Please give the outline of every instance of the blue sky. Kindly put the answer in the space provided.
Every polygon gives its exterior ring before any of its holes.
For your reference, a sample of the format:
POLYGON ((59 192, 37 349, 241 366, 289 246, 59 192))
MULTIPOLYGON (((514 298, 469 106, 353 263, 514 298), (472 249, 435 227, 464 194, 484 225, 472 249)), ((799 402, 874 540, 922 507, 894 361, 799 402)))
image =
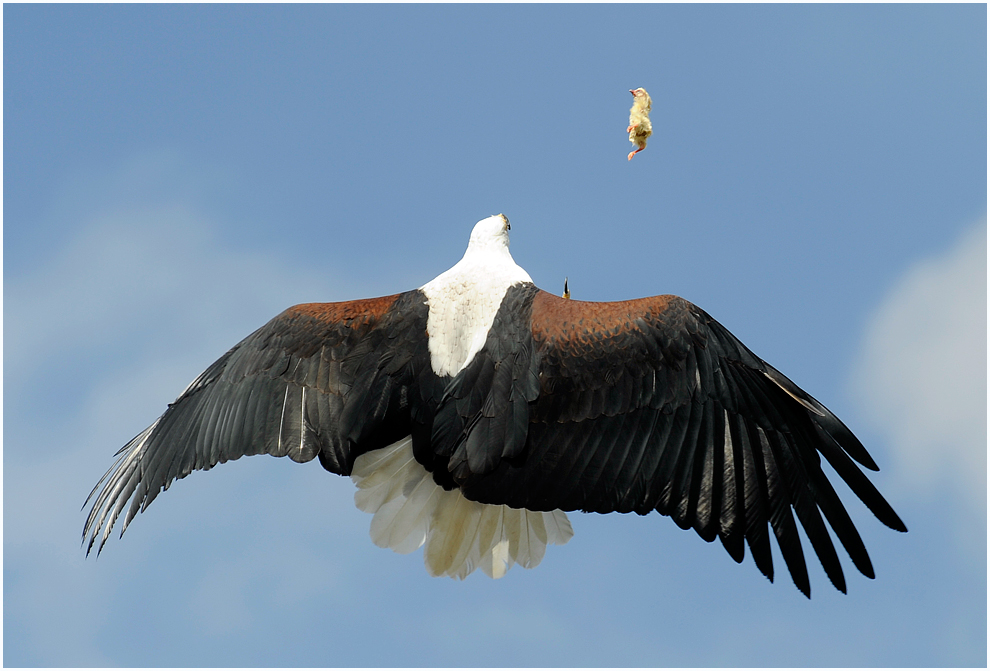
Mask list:
POLYGON ((700 6, 149 6, 5 5, 4 11, 4 665, 617 666, 933 666, 986 664, 986 5, 700 6), (290 304, 383 295, 420 286, 461 258, 473 222, 501 211, 512 220, 512 254, 542 288, 557 292, 568 275, 574 298, 606 301, 673 292, 702 306, 758 353, 830 407, 861 437, 883 470, 872 477, 911 529, 905 536, 886 529, 844 488, 839 489, 871 552, 878 579, 866 580, 846 561, 849 595, 835 593, 815 559, 809 559, 813 599, 801 597, 775 554, 776 583, 662 517, 571 515, 576 537, 533 570, 514 569, 499 582, 476 573, 463 582, 427 577, 420 553, 404 557, 373 546, 350 483, 319 468, 266 457, 245 458, 177 482, 96 560, 79 549, 83 501, 119 447, 156 418, 192 378, 241 338, 290 304), (646 150, 627 162, 628 89, 641 86, 652 94, 654 134, 646 150))

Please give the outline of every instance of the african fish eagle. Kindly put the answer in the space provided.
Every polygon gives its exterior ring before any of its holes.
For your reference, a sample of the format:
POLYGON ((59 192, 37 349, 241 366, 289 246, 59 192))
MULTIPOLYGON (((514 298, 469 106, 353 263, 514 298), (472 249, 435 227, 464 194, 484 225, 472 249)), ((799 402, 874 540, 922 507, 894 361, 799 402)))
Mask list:
POLYGON ((821 455, 881 522, 903 532, 906 526, 858 466, 879 470, 861 443, 833 413, 748 349, 707 313, 682 298, 667 295, 621 302, 572 301, 540 290, 509 254, 509 220, 501 214, 478 222, 461 261, 421 288, 382 298, 292 306, 237 344, 199 376, 155 422, 125 445, 86 501, 93 501, 82 531, 88 554, 99 538, 99 554, 124 506, 123 529, 176 479, 246 455, 267 454, 305 463, 317 457, 326 470, 355 480, 357 507, 372 514, 371 534, 375 544, 405 553, 423 546, 428 573, 462 578, 477 568, 499 578, 515 563, 532 568, 542 560, 547 544, 564 544, 574 535, 565 511, 661 513, 710 542, 717 537, 735 562, 742 562, 747 544, 757 567, 772 582, 771 533, 799 590, 810 597, 810 585, 793 510, 834 586, 845 593, 845 578, 822 514, 860 572, 875 576, 864 543, 820 465, 821 455))

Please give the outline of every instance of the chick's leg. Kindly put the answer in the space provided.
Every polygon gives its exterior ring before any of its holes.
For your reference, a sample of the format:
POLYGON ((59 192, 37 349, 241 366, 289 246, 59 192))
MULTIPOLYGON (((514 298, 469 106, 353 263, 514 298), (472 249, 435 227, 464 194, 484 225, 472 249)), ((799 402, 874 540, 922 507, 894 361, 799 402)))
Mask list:
POLYGON ((639 146, 637 149, 632 152, 631 151, 628 155, 627 160, 631 160, 634 155, 639 152, 645 149, 645 143, 643 146, 639 146))

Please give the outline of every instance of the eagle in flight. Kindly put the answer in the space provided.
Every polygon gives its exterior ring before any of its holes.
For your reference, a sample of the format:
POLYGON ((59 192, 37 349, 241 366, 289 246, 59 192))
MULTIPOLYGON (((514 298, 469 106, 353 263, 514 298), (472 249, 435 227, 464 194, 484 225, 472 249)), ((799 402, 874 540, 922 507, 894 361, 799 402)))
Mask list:
POLYGON ((176 479, 246 455, 267 454, 303 462, 315 459, 329 472, 353 478, 358 508, 372 514, 371 535, 377 545, 407 554, 425 545, 424 560, 430 575, 463 578, 476 569, 500 578, 516 563, 530 569, 541 562, 548 544, 564 544, 574 535, 566 512, 664 514, 709 542, 718 539, 735 562, 743 561, 746 545, 758 569, 772 581, 771 537, 775 539, 796 587, 811 596, 798 522, 835 588, 846 592, 845 577, 825 521, 860 572, 873 579, 874 571, 863 541, 821 466, 822 456, 881 523, 903 532, 906 526, 860 468, 879 469, 862 444, 832 412, 751 351, 702 309, 679 297, 667 295, 620 302, 575 301, 540 290, 509 254, 509 219, 499 214, 476 223, 461 261, 419 289, 380 298, 292 306, 237 344, 192 382, 158 419, 124 446, 88 498, 83 543, 99 553, 122 512, 122 530, 176 479))

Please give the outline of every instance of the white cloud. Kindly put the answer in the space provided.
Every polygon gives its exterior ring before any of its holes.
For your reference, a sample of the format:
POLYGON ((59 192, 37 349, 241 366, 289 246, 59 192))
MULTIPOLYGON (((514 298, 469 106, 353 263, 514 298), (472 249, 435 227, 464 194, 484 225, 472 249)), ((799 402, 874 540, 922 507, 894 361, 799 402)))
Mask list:
POLYGON ((188 182, 203 181, 205 172, 166 153, 146 156, 109 173, 88 175, 81 183, 66 188, 48 216, 50 229, 59 231, 49 253, 24 265, 5 281, 5 386, 18 392, 8 397, 6 408, 16 416, 6 447, 7 457, 37 459, 43 454, 30 444, 16 439, 34 413, 49 407, 27 435, 39 442, 38 430, 52 446, 58 429, 71 430, 76 447, 91 431, 112 442, 128 439, 119 432, 122 424, 135 433, 143 427, 131 423, 142 416, 148 423, 203 369, 242 337, 291 304, 307 301, 345 299, 361 293, 350 282, 331 275, 334 261, 329 254, 323 267, 309 268, 272 254, 239 246, 234 235, 197 205, 188 182))
POLYGON ((900 279, 869 321, 853 381, 853 390, 869 420, 888 437, 894 456, 894 486, 914 492, 956 491, 980 510, 985 509, 987 478, 987 224, 985 218, 968 231, 950 249, 916 264, 900 279))
MULTIPOLYGON (((22 664, 107 664, 95 641, 125 578, 84 557, 78 544, 84 516, 79 507, 122 443, 155 418, 194 376, 241 338, 291 303, 347 297, 355 288, 339 284, 328 271, 334 264, 328 257, 326 268, 305 268, 272 254, 238 248, 224 240, 222 226, 181 194, 187 166, 151 159, 91 178, 88 189, 70 192, 51 216, 61 232, 50 252, 4 283, 6 423, 4 430, 4 541, 6 565, 17 578, 5 584, 5 594, 26 643, 20 650, 22 664), (50 645, 54 612, 59 635, 69 646, 50 645)), ((315 585, 307 575, 277 582, 281 597, 294 602, 329 588, 327 580, 315 585)), ((210 476, 212 500, 244 496, 235 490, 251 474, 228 466, 235 478, 210 476)), ((314 524, 310 516, 331 517, 324 507, 310 504, 308 510, 291 516, 292 525, 314 524)), ((186 499, 196 498, 198 488, 186 485, 187 497, 174 497, 175 506, 159 506, 199 514, 186 499)), ((353 510, 351 484, 340 478, 337 507, 353 510)), ((265 477, 266 492, 294 491, 293 482, 265 477)), ((316 464, 295 478, 326 476, 316 464)), ((252 556, 253 564, 272 564, 271 556, 252 556)), ((283 516, 275 509, 268 514, 284 526, 283 516)), ((160 524, 178 517, 159 514, 160 524)), ((363 536, 367 536, 367 522, 361 518, 363 536)), ((112 549, 121 555, 127 543, 112 549)), ((362 517, 355 510, 347 520, 362 517)))

